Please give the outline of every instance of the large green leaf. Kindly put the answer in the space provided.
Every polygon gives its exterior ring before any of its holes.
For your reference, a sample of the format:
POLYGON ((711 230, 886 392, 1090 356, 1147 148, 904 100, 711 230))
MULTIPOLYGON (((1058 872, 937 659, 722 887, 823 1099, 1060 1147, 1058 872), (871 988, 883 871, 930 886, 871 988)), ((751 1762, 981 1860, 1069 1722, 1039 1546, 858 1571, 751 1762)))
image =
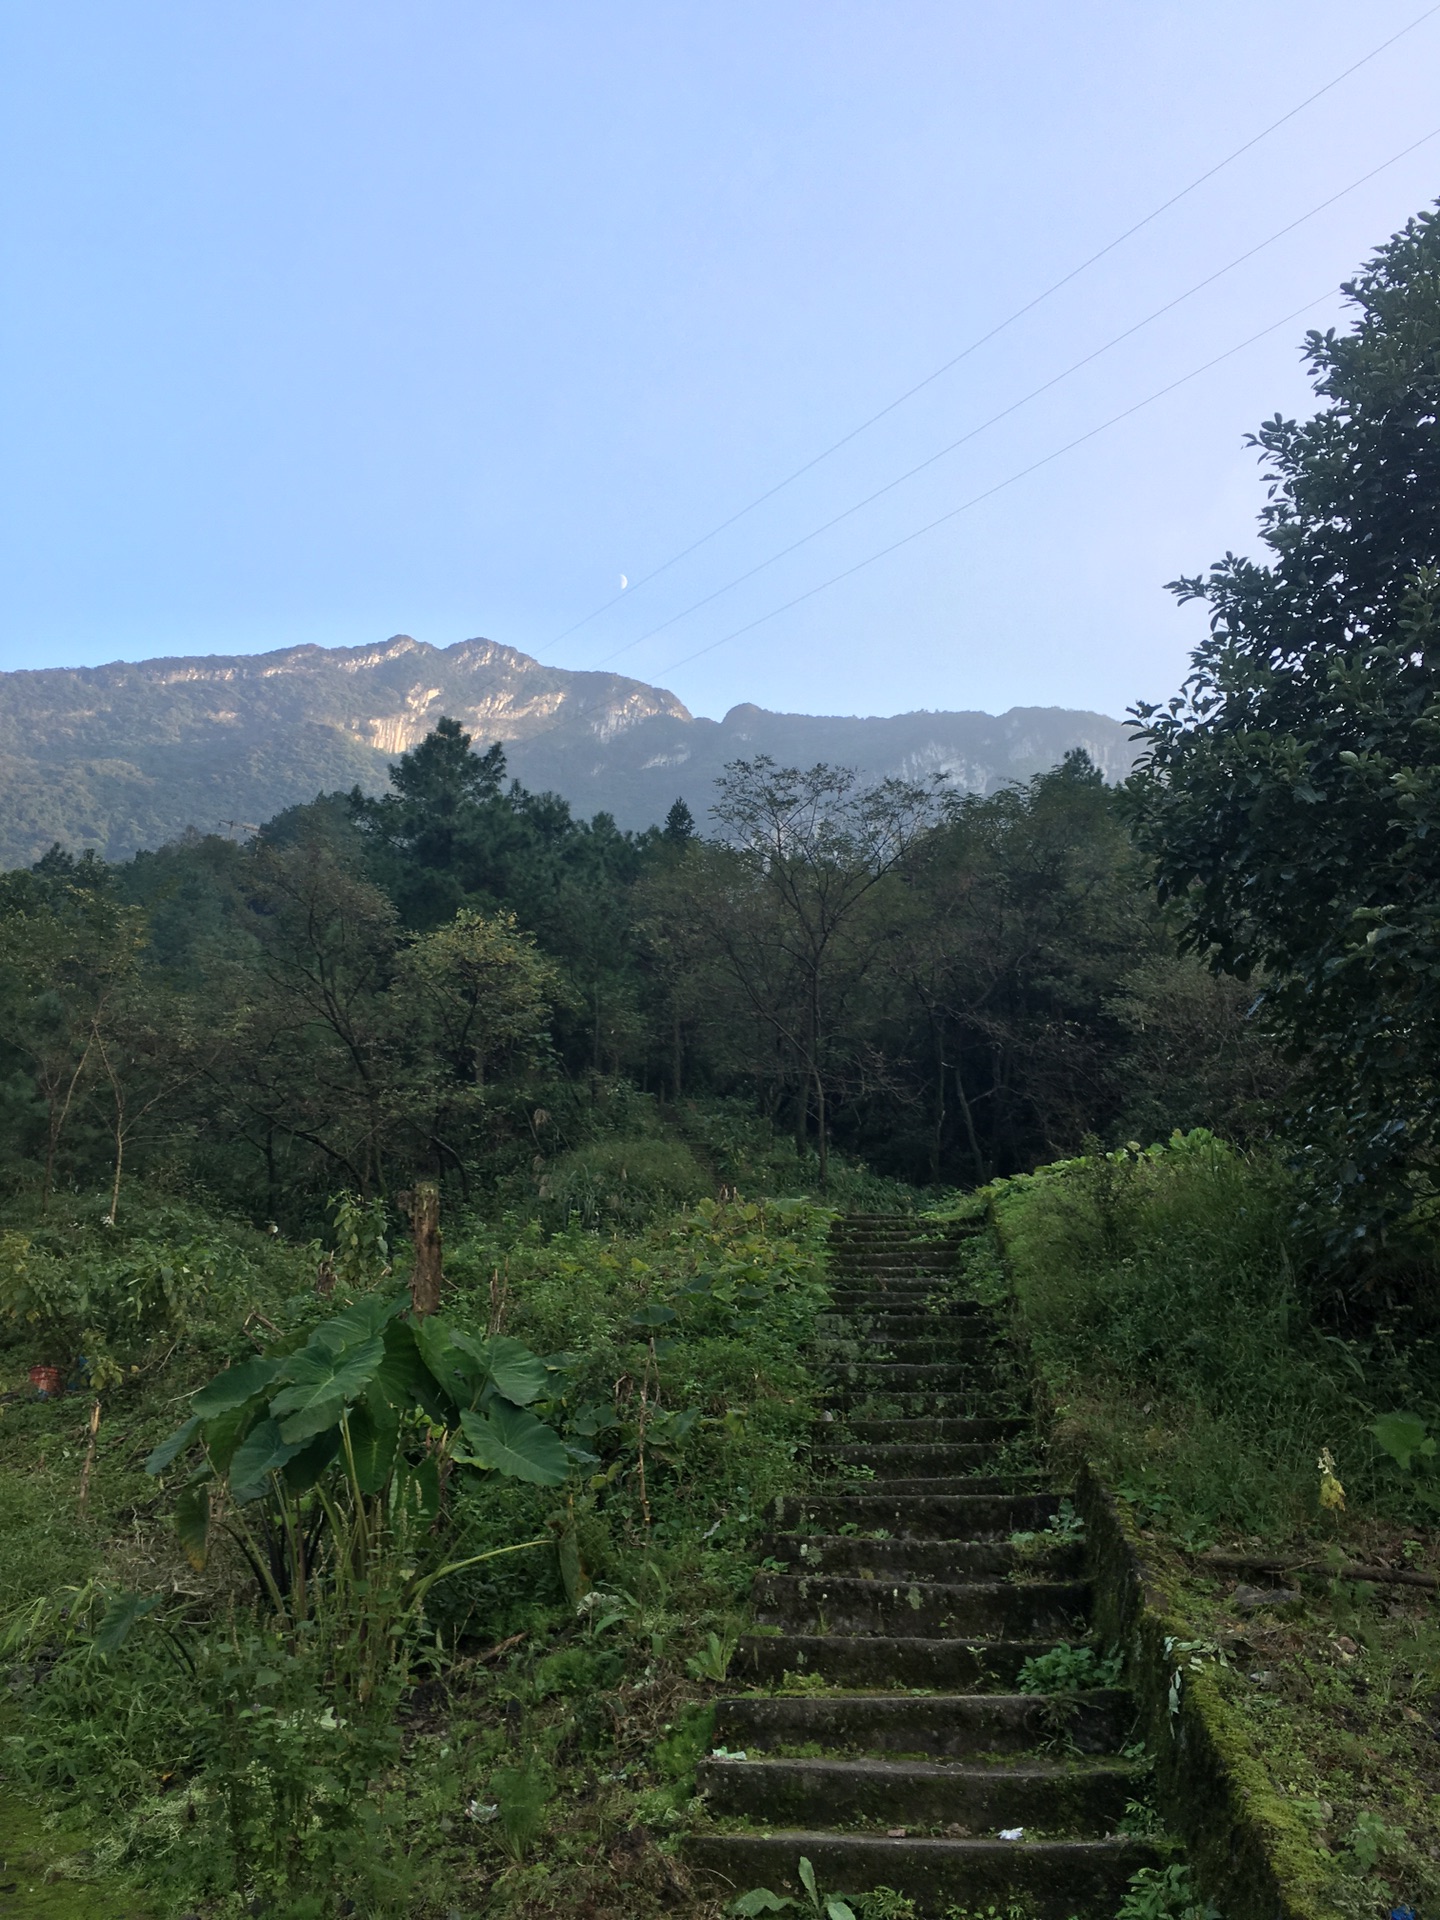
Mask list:
POLYGON ((92 1641, 97 1652, 107 1655, 117 1651, 124 1643, 136 1622, 156 1609, 160 1604, 163 1596, 159 1594, 144 1596, 132 1594, 119 1594, 109 1604, 92 1641))
POLYGON ((1426 1422, 1413 1412, 1394 1412, 1380 1417, 1369 1428, 1381 1446, 1403 1470, 1408 1471, 1414 1457, 1433 1458, 1437 1451, 1436 1441, 1428 1437, 1426 1422))
POLYGON ((466 1342, 488 1375, 489 1383, 507 1400, 519 1406, 527 1406, 544 1392, 548 1384, 548 1374, 544 1362, 519 1340, 508 1336, 497 1336, 485 1342, 466 1342))
POLYGON ((426 1367, 455 1406, 472 1405, 478 1397, 486 1379, 486 1369, 476 1352, 474 1343, 456 1333, 439 1315, 431 1315, 417 1322, 413 1329, 415 1341, 426 1367))
POLYGON ((206 1453, 216 1472, 225 1474, 238 1447, 259 1418, 265 1415, 264 1399, 258 1396, 205 1422, 201 1433, 206 1453))
POLYGON ((422 1356, 431 1373, 457 1405, 475 1405, 483 1394, 497 1394, 517 1405, 527 1405, 544 1392, 549 1380, 546 1364, 518 1339, 503 1335, 483 1340, 454 1329, 434 1315, 416 1324, 415 1335, 422 1356))
POLYGON ((281 1361, 272 1358, 256 1356, 227 1369, 196 1393, 192 1401, 192 1410, 204 1420, 234 1410, 260 1394, 274 1382, 281 1370, 281 1361))
POLYGON ((380 1335, 387 1323, 395 1319, 407 1304, 405 1294, 388 1298, 378 1295, 367 1295, 315 1329, 308 1344, 336 1355, 369 1341, 380 1335))
POLYGON ((369 1394, 379 1393, 394 1408, 404 1411, 418 1405, 432 1420, 448 1426, 453 1420, 455 1411, 453 1399, 444 1392, 422 1356, 414 1328, 405 1321, 393 1320, 383 1329, 384 1356, 369 1394))
POLYGON ((341 1435, 338 1421, 301 1446, 283 1465, 281 1473, 284 1484, 290 1493, 299 1494, 309 1491, 341 1451, 341 1435))
POLYGON ((271 1402, 271 1415, 279 1421, 282 1437, 288 1442, 303 1442, 338 1420, 347 1403, 357 1398, 374 1378, 384 1358, 384 1341, 377 1336, 335 1353, 309 1346, 287 1359, 282 1376, 287 1383, 271 1402))
POLYGON ((197 1436, 201 1423, 199 1416, 194 1416, 153 1450, 145 1464, 145 1473, 152 1475, 160 1475, 186 1449, 197 1436))
POLYGON ((197 1571, 204 1570, 208 1556, 208 1538, 210 1509, 208 1480, 193 1481, 181 1491, 175 1510, 175 1528, 182 1548, 191 1567, 197 1571))
POLYGON ((438 1515, 440 1504, 440 1489, 438 1464, 434 1456, 428 1454, 412 1467, 402 1460, 397 1474, 394 1502, 397 1509, 404 1507, 418 1518, 430 1521, 438 1515))
POLYGON ((230 1464, 229 1479, 230 1491, 235 1500, 242 1503, 258 1498, 265 1490, 269 1475, 280 1470, 300 1451, 303 1443, 285 1441, 276 1418, 266 1417, 257 1423, 237 1450, 230 1464))
POLYGON ((459 1462, 499 1472, 506 1476, 544 1486, 558 1485, 567 1478, 568 1460, 560 1435, 529 1412, 500 1401, 483 1414, 464 1409, 459 1418, 468 1451, 457 1449, 454 1456, 459 1462))
POLYGON ((394 1463, 399 1433, 399 1412, 378 1393, 370 1393, 352 1409, 348 1423, 351 1449, 359 1491, 366 1496, 379 1493, 388 1482, 394 1463))

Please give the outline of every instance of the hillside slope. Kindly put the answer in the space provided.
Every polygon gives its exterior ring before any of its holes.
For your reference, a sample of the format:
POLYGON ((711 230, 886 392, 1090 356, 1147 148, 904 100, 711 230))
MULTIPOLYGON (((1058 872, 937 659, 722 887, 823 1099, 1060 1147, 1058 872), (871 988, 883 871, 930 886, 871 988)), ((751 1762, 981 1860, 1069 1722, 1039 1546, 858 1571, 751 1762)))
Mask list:
POLYGON ((1134 756, 1123 725, 1100 715, 1048 708, 1014 709, 999 718, 979 713, 918 713, 881 719, 785 715, 742 704, 719 721, 694 718, 670 692, 618 674, 551 669, 515 649, 478 638, 441 649, 400 634, 375 647, 296 647, 255 656, 213 656, 0 674, 0 865, 28 864, 55 841, 120 859, 195 826, 203 831, 239 829, 336 787, 382 788, 387 764, 448 714, 462 721, 481 746, 503 740, 512 772, 530 787, 555 789, 585 815, 605 808, 630 828, 657 822, 679 794, 704 823, 715 778, 728 760, 764 752, 784 763, 839 762, 870 776, 946 774, 968 789, 985 791, 1053 765, 1070 747, 1084 746, 1111 779, 1123 776, 1134 756))

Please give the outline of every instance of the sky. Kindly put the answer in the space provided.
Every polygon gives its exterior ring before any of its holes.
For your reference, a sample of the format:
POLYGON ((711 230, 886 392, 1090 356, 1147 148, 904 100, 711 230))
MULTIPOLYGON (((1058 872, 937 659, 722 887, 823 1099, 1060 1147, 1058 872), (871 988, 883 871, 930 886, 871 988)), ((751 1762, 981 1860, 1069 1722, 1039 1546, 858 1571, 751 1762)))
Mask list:
POLYGON ((1300 349, 1306 328, 1345 322, 1339 284, 1409 215, 1440 195, 1440 137, 1395 158, 1440 127, 1440 8, 1419 0, 787 0, 611 0, 254 0, 228 7, 136 0, 9 0, 0 23, 0 605, 0 670, 375 641, 401 631, 441 646, 482 634, 565 668, 610 667, 671 688, 698 715, 748 701, 787 711, 862 713, 1055 705, 1112 712, 1176 690, 1203 614, 1177 609, 1164 584, 1254 540, 1261 490, 1245 434, 1270 415, 1313 409, 1300 349), (1013 314, 1417 18, 1419 24, 1017 319, 1013 314), (846 445, 742 512, 847 435, 846 445))

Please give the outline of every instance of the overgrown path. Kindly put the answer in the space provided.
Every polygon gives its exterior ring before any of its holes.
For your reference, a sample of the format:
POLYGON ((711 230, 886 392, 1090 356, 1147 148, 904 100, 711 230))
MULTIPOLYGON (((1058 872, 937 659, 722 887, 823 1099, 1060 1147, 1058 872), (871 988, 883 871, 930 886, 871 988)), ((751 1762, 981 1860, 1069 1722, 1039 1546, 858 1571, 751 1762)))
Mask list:
POLYGON ((724 1753, 700 1769, 713 1827, 690 1842, 693 1861, 741 1890, 798 1891, 797 1862, 809 1858, 822 1888, 856 1893, 887 1887, 911 1898, 924 1916, 1014 1902, 1045 1920, 1110 1920, 1133 1872, 1156 1859, 1150 1846, 1115 1831, 1141 1787, 1122 1750, 1133 1715, 1121 1689, 1042 1695, 1014 1690, 1025 1660, 1085 1641, 1090 1597, 1080 1544, 1054 1528, 1062 1502, 1015 1465, 1028 1427, 1006 1390, 1002 1331, 990 1314, 958 1293, 956 1247, 906 1216, 852 1215, 835 1225, 832 1241, 833 1314, 823 1323, 829 1440, 815 1495, 784 1504, 755 1593, 761 1630, 741 1646, 744 1673, 763 1689, 722 1701, 715 1736, 724 1753))

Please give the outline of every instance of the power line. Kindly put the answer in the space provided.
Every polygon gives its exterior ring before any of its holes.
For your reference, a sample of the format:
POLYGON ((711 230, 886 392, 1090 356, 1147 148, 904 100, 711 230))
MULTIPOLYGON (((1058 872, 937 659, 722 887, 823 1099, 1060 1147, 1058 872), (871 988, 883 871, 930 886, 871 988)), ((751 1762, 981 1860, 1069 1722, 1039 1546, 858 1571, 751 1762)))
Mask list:
POLYGON ((1047 454, 847 568, 696 651, 657 670, 664 675, 729 643, 881 560, 968 511, 1091 440, 1286 325, 1333 295, 1333 287, 1290 313, 1047 454))
POLYGON ((1191 194, 1440 11, 1438 1, 1180 189, 1064 275, 1058 278, 911 387, 721 522, 559 634, 549 644, 556 645, 684 559, 858 437, 1017 322, 1191 194))
POLYGON ((1416 141, 1128 327, 956 439, 808 532, 609 654, 597 664, 603 667, 689 616, 817 538, 1013 414, 1318 215, 1440 135, 1439 126, 1416 141))
MULTIPOLYGON (((666 675, 771 621, 967 512, 1095 438, 1294 321, 1334 295, 1336 288, 1330 288, 1263 328, 1110 417, 916 529, 776 607, 689 654, 657 670, 657 676, 666 675)), ((584 719, 589 713, 603 710, 607 702, 602 699, 569 707, 562 705, 548 725, 525 737, 530 740, 565 722, 584 719)))

